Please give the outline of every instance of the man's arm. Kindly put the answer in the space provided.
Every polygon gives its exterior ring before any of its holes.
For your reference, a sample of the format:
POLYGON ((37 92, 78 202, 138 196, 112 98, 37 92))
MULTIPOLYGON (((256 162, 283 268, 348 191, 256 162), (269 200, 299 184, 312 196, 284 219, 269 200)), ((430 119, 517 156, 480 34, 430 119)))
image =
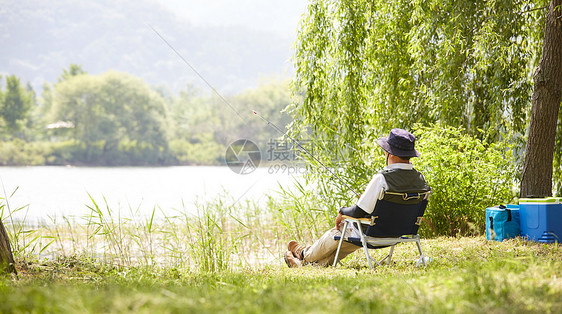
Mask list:
POLYGON ((369 214, 357 205, 354 205, 350 207, 344 207, 340 208, 339 213, 343 215, 348 216, 355 218, 363 218, 369 215, 369 214))
MULTIPOLYGON (((384 177, 381 173, 377 173, 379 174, 374 175, 364 192, 356 203, 359 208, 367 214, 371 214, 375 207, 376 203, 381 195, 381 192, 388 188, 388 186, 384 177)), ((352 216, 355 218, 364 218, 362 217, 358 217, 352 216)))
POLYGON ((382 174, 378 172, 372 179, 369 183, 365 191, 360 198, 357 203, 358 205, 354 205, 350 207, 342 207, 340 210, 335 222, 336 229, 338 229, 340 224, 343 219, 342 215, 349 216, 355 218, 363 218, 370 215, 370 212, 365 211, 364 209, 370 210, 372 212, 379 197, 382 190, 387 188, 387 184, 382 174))
POLYGON ((358 206, 354 205, 350 207, 344 207, 340 208, 339 212, 337 218, 336 216, 335 225, 336 229, 339 229, 339 225, 340 225, 343 219, 343 215, 348 216, 355 218, 363 218, 370 215, 358 206))

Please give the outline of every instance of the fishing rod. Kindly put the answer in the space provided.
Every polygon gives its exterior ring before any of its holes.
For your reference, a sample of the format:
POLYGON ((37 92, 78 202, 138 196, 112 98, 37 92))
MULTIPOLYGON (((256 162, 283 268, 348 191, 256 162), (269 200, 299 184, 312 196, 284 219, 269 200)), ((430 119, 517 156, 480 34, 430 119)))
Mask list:
POLYGON ((301 143, 289 135, 285 132, 284 132, 272 122, 261 115, 254 110, 251 111, 269 125, 279 132, 282 136, 286 136, 288 138, 294 143, 303 151, 306 153, 317 162, 321 165, 336 178, 349 190, 354 193, 357 197, 361 196, 342 179, 328 167, 317 158, 313 154, 300 144, 301 143))
MULTIPOLYGON (((226 105, 237 114, 238 117, 246 124, 245 120, 240 114, 212 85, 197 71, 195 67, 190 64, 159 32, 153 27, 149 24, 147 24, 153 31, 184 63, 218 96, 219 96, 226 105)), ((336 178, 349 190, 354 193, 357 197, 361 196, 342 179, 329 168, 325 165, 311 153, 305 148, 295 139, 290 136, 284 132, 278 127, 273 123, 259 114, 254 110, 251 111, 259 117, 269 125, 270 125, 284 136, 286 136, 294 142, 297 146, 311 157, 317 162, 321 165, 336 178)))

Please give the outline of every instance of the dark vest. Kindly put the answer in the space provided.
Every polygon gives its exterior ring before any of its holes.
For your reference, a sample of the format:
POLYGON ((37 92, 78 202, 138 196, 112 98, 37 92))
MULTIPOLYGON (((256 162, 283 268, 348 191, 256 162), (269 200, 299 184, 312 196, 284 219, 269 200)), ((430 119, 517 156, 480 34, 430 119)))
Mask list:
MULTIPOLYGON (((392 169, 390 170, 383 170, 381 173, 384 177, 388 186, 388 192, 402 193, 401 195, 389 194, 384 194, 384 200, 394 203, 405 205, 417 204, 423 201, 428 202, 425 199, 426 195, 420 195, 416 193, 421 193, 431 191, 431 189, 425 180, 424 176, 418 171, 414 169, 409 170, 403 169, 392 169)), ((373 235, 369 229, 362 229, 368 234, 373 235)), ((412 234, 417 234, 417 228, 420 226, 416 226, 412 234)), ((423 211, 417 216, 423 216, 423 211)), ((403 208, 398 205, 398 209, 403 208)), ((426 208, 423 205, 423 210, 426 208)))
POLYGON ((418 171, 414 169, 410 170, 400 169, 393 169, 389 170, 384 170, 382 173, 386 181, 388 186, 388 190, 394 192, 426 192, 431 190, 422 174, 418 171))

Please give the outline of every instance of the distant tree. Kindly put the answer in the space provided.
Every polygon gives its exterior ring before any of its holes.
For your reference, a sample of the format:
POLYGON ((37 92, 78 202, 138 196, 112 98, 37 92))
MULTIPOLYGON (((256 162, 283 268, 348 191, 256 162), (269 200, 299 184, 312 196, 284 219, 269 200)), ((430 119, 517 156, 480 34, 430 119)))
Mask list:
POLYGON ((12 133, 13 136, 21 127, 19 122, 25 119, 31 106, 32 100, 32 91, 27 92, 20 82, 20 79, 14 75, 6 76, 6 90, 4 94, 2 106, 0 108, 0 114, 5 122, 7 127, 12 133))
POLYGON ((192 85, 188 85, 185 89, 179 91, 179 95, 173 98, 168 105, 171 123, 172 123, 172 132, 171 137, 181 139, 193 142, 197 141, 196 134, 208 133, 212 133, 213 128, 209 126, 219 124, 217 118, 218 106, 216 109, 210 98, 203 95, 201 91, 192 85))
POLYGON ((32 87, 31 83, 27 82, 25 89, 29 96, 33 105, 34 104, 36 103, 36 94, 32 87))
POLYGON ((49 111, 52 105, 52 90, 51 86, 47 83, 44 83, 43 88, 41 95, 40 104, 43 111, 42 113, 45 114, 49 111))
POLYGON ((543 196, 552 196, 553 159, 558 118, 562 99, 562 0, 552 0, 547 13, 542 54, 539 64, 534 74, 534 89, 525 160, 523 168, 520 192, 520 197, 543 196))
MULTIPOLYGON (((247 90, 237 95, 233 98, 233 102, 239 105, 247 111, 251 110, 255 110, 261 115, 265 117, 281 129, 285 130, 287 125, 291 122, 291 118, 284 110, 292 101, 290 90, 290 82, 286 80, 272 79, 261 81, 256 88, 247 90)), ((266 145, 272 139, 278 139, 281 134, 254 114, 249 114, 245 125, 240 124, 239 130, 237 133, 240 138, 246 138, 254 140, 259 145, 266 145)))
POLYGON ((180 162, 185 163, 218 163, 222 161, 226 147, 234 141, 243 138, 251 140, 258 144, 265 155, 269 140, 279 138, 280 134, 250 111, 255 110, 284 130, 291 118, 282 110, 291 102, 291 94, 288 80, 272 78, 261 80, 256 88, 249 89, 228 98, 229 103, 237 112, 235 112, 219 98, 212 95, 204 95, 202 91, 191 85, 180 91, 179 96, 173 98, 169 105, 171 131, 172 149, 180 162))
POLYGON ((53 91, 51 85, 48 83, 44 83, 43 86, 40 98, 39 97, 38 104, 36 110, 37 110, 37 114, 39 117, 41 121, 42 127, 45 127, 46 123, 45 119, 47 115, 51 109, 53 100, 52 101, 53 95, 53 91))
POLYGON ((158 94, 150 89, 142 80, 127 74, 110 71, 100 75, 94 76, 85 74, 72 77, 56 85, 53 93, 52 106, 49 116, 50 123, 61 121, 71 122, 74 126, 74 139, 86 145, 86 162, 100 162, 96 158, 103 158, 105 162, 110 163, 117 160, 110 157, 120 150, 120 146, 125 146, 136 151, 136 156, 141 155, 153 161, 159 158, 167 149, 167 112, 162 99, 158 94))
POLYGON ((67 69, 63 69, 63 73, 61 75, 58 79, 59 83, 68 79, 71 77, 83 74, 87 74, 88 73, 84 70, 83 70, 81 65, 74 64, 70 64, 69 68, 67 69))

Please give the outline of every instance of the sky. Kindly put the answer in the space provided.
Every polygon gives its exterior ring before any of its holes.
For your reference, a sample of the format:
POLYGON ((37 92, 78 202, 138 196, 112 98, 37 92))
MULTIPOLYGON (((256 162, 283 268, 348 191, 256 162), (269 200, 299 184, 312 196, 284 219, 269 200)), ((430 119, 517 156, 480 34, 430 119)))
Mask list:
MULTIPOLYGON (((255 31, 276 32, 284 38, 289 38, 291 43, 296 40, 298 25, 303 15, 307 10, 309 0, 239 0, 235 1, 231 0, 153 0, 170 11, 175 13, 178 18, 188 22, 196 27, 229 27, 236 26, 255 31)), ((292 48, 287 44, 287 55, 292 55, 292 48)), ((284 63, 290 63, 288 58, 284 63)), ((286 75, 286 73, 277 73, 279 74, 286 75)))
POLYGON ((239 0, 235 1, 229 0, 156 0, 163 6, 174 12, 180 17, 187 19, 196 26, 231 26, 235 25, 242 26, 257 30, 270 30, 285 34, 291 34, 295 37, 297 27, 302 15, 306 10, 308 0, 285 0, 281 1, 263 0, 239 0))
POLYGON ((79 0, 24 0, 0 0, 0 75, 16 75, 39 92, 45 82, 54 83, 62 71, 71 63, 79 64, 90 74, 99 74, 111 69, 124 72, 140 77, 153 86, 166 85, 173 91, 177 91, 189 83, 206 87, 150 29, 148 23, 160 32, 216 87, 223 92, 234 93, 256 86, 260 78, 292 75, 292 45, 295 41, 299 22, 306 11, 308 0, 237 0, 79 0))

